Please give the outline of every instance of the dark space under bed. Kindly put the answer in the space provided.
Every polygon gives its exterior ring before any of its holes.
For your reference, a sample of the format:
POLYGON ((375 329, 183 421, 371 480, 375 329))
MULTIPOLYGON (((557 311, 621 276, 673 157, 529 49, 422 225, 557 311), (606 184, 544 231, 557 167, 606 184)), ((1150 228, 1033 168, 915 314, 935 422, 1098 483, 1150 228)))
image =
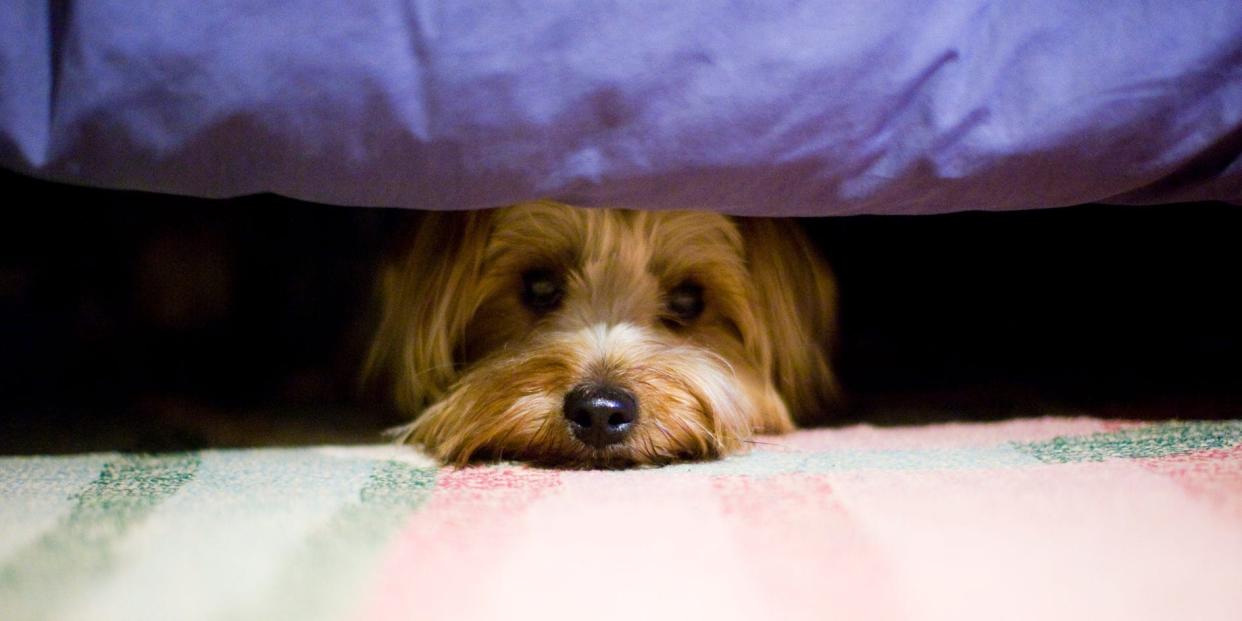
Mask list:
MULTIPOLYGON (((215 200, 71 187, 3 173, 2 194, 16 198, 6 212, 0 268, 0 453, 21 454, 378 441, 380 431, 395 420, 381 398, 358 388, 357 375, 369 325, 374 266, 415 216, 406 210, 332 207, 268 195, 215 200)), ((995 419, 1051 414, 1150 419, 1238 417, 1242 410, 1242 302, 1236 292, 1242 249, 1236 242, 1242 211, 1230 206, 1204 203, 1141 207, 1088 206, 1004 213, 974 212, 929 216, 858 216, 805 220, 840 281, 842 326, 839 367, 851 401, 839 420, 886 424, 995 419)))

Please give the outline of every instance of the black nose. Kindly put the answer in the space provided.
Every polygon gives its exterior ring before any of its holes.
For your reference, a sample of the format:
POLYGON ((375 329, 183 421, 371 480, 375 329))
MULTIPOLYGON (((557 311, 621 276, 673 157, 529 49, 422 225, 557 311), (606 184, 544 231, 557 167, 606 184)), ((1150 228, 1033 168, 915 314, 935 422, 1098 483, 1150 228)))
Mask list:
POLYGON ((622 441, 629 433, 637 419, 637 408, 633 395, 627 391, 612 386, 582 385, 571 390, 564 397, 563 412, 574 435, 585 444, 597 448, 602 448, 622 441))

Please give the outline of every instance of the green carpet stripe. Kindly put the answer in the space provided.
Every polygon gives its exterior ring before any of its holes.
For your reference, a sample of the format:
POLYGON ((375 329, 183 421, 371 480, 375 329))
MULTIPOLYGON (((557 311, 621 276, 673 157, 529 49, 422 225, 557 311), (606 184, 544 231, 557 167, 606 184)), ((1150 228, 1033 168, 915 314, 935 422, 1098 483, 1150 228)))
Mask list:
POLYGON ((378 571, 377 562, 386 545, 413 512, 432 495, 437 472, 436 468, 422 468, 395 461, 379 462, 359 492, 357 500, 343 507, 321 527, 309 534, 301 546, 286 560, 284 568, 266 590, 266 595, 255 609, 233 610, 222 616, 228 619, 268 619, 285 618, 302 620, 343 618, 354 606, 357 598, 371 582, 372 572, 378 571))
POLYGON ((1064 436, 1045 441, 1025 443, 1011 443, 1015 448, 1045 463, 1064 463, 1160 457, 1198 452, 1206 450, 1230 448, 1242 443, 1242 421, 1183 422, 1174 421, 1136 428, 1097 433, 1086 436, 1064 436))
POLYGON ((199 465, 199 457, 194 454, 158 456, 126 455, 104 464, 97 478, 74 495, 73 509, 49 531, 12 555, 0 569, 0 607, 6 620, 50 618, 62 603, 112 566, 117 544, 156 507, 194 477, 199 465))

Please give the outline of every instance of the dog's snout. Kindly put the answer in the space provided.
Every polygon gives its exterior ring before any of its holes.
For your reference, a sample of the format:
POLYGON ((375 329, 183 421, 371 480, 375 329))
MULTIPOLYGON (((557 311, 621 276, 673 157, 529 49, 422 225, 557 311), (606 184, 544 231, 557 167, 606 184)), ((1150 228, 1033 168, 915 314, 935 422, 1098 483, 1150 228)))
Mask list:
POLYGON ((586 444, 595 448, 601 448, 621 442, 629 433, 638 417, 637 405, 632 394, 614 386, 583 385, 574 388, 565 395, 563 408, 564 414, 572 431, 577 438, 586 444))

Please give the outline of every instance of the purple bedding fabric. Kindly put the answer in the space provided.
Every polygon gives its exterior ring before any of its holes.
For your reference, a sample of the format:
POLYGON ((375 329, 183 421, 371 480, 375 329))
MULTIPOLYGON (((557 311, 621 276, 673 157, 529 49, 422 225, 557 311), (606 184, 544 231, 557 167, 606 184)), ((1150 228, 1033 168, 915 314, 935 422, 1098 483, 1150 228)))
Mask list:
POLYGON ((0 3, 0 165, 36 176, 84 184, 219 197, 268 191, 325 203, 446 209, 477 208, 548 196, 580 204, 656 208, 706 208, 745 214, 814 215, 1034 208, 1092 202, 1139 203, 1217 200, 1242 203, 1242 2, 1235 0, 862 0, 702 3, 632 0, 626 2, 355 0, 328 3, 311 0, 8 0, 0 3))

